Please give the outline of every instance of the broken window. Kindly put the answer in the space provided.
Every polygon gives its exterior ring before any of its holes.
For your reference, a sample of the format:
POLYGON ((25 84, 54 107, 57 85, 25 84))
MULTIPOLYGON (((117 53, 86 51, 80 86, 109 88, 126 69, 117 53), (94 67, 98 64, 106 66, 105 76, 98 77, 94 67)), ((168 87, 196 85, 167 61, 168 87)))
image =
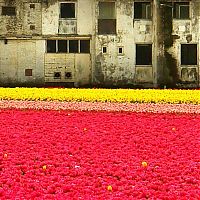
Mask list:
POLYGON ((136 47, 136 65, 152 65, 152 45, 150 44, 137 44, 136 47))
POLYGON ((80 53, 90 53, 90 40, 80 40, 80 53))
POLYGON ((181 47, 181 65, 197 65, 197 44, 182 44, 181 47))
POLYGON ((174 3, 173 11, 173 15, 175 19, 189 19, 190 15, 189 17, 189 2, 181 2, 183 3, 179 2, 175 2, 177 3, 174 3))
POLYGON ((16 10, 15 7, 3 6, 2 9, 2 15, 13 16, 17 15, 16 14, 16 10))
POLYGON ((55 53, 56 51, 56 40, 47 40, 47 53, 55 53))
POLYGON ((32 69, 25 69, 25 76, 32 76, 32 69))
POLYGON ((135 2, 134 5, 134 19, 151 19, 151 3, 149 2, 135 2))
POLYGON ((75 15, 75 3, 60 3, 60 18, 76 18, 75 15))
POLYGON ((115 2, 99 2, 99 11, 98 28, 98 34, 116 34, 116 25, 115 2))
POLYGON ((78 44, 78 40, 69 40, 69 53, 78 53, 79 52, 78 49, 79 49, 78 44))
POLYGON ((66 53, 67 51, 67 40, 58 40, 58 52, 62 53, 66 53))

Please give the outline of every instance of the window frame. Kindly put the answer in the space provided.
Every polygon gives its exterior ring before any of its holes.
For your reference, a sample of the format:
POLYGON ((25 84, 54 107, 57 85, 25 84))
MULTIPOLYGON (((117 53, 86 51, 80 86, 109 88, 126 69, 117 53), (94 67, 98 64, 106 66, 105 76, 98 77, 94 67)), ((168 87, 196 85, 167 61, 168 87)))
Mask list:
POLYGON ((46 48, 45 52, 48 53, 65 54, 90 54, 91 52, 91 39, 82 39, 76 38, 78 39, 47 39, 46 42, 46 48), (77 49, 78 48, 77 52, 70 52, 70 41, 78 41, 78 45, 77 49), (81 49, 81 41, 88 41, 89 43, 89 47, 88 52, 82 52, 81 49), (60 41, 66 41, 66 47, 67 51, 65 52, 63 52, 59 51, 59 46, 58 48, 59 42, 60 41), (55 52, 48 52, 48 41, 55 41, 55 52))
POLYGON ((198 64, 199 59, 198 58, 198 44, 196 43, 188 43, 190 44, 186 43, 181 43, 180 46, 180 65, 183 66, 197 66, 198 64), (194 45, 196 46, 196 60, 195 63, 197 64, 190 64, 186 63, 188 64, 183 63, 182 58, 182 45, 186 46, 187 44, 187 46, 194 45))
POLYGON ((135 46, 135 65, 138 66, 152 66, 153 64, 153 47, 152 43, 136 43, 135 46), (138 50, 137 52, 137 46, 146 46, 144 45, 149 46, 151 46, 151 59, 150 57, 151 64, 141 64, 139 63, 138 65, 137 60, 137 54, 138 50))
POLYGON ((16 10, 16 6, 2 6, 1 9, 2 7, 1 12, 1 16, 6 16, 15 17, 17 13, 16 10), (7 12, 6 14, 6 10, 3 9, 8 9, 9 10, 8 14, 7 12), (15 12, 10 12, 11 11, 9 9, 15 9, 13 11, 15 12))
POLYGON ((77 2, 75 1, 68 1, 64 2, 59 2, 59 19, 66 20, 73 20, 77 19, 77 2), (61 4, 74 4, 74 10, 75 14, 74 12, 74 17, 61 17, 61 4))
POLYGON ((98 24, 97 22, 98 26, 97 33, 99 35, 116 35, 117 33, 117 18, 116 14, 117 16, 116 10, 117 12, 116 5, 116 1, 99 1, 98 4, 98 19, 97 17, 98 24), (100 3, 110 3, 114 4, 114 17, 110 18, 105 18, 100 17, 100 3), (112 21, 112 26, 115 27, 112 31, 111 28, 109 31, 105 30, 106 31, 102 31, 102 27, 107 27, 109 22, 110 24, 112 21), (103 23, 104 25, 104 26, 102 25, 103 23))
POLYGON ((187 1, 183 2, 174 2, 173 7, 173 19, 176 20, 190 20, 191 10, 190 11, 191 7, 191 6, 190 2, 186 2, 187 1), (181 11, 180 7, 188 7, 188 17, 186 18, 181 18, 181 11), (178 7, 178 15, 177 17, 177 12, 176 10, 177 8, 178 7), (176 4, 177 6, 177 7, 176 7, 176 4))
MULTIPOLYGON (((140 2, 138 1, 137 3, 137 1, 133 3, 133 19, 136 20, 152 20, 152 5, 151 1, 145 2, 140 2), (141 17, 135 17, 135 7, 136 9, 135 4, 141 4, 142 6, 142 4, 146 5, 145 8, 145 18, 141 17), (148 19, 149 14, 148 16, 148 7, 150 7, 150 16, 148 19)), ((141 14, 142 16, 142 13, 141 14)))

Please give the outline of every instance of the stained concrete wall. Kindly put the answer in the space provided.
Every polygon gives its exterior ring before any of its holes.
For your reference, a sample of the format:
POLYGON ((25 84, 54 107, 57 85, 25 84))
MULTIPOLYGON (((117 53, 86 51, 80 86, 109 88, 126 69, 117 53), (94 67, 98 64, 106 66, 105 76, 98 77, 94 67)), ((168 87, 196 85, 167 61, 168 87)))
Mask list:
POLYGON ((132 85, 140 83, 146 83, 153 84, 153 66, 136 66, 136 53, 135 49, 137 44, 152 44, 152 20, 134 20, 133 1, 119 1, 115 1, 116 15, 116 35, 100 35, 97 33, 98 19, 98 2, 96 2, 96 42, 95 67, 93 73, 94 82, 97 84, 104 84, 110 86, 114 85, 119 86, 132 85), (118 48, 123 47, 123 53, 121 54, 118 53, 118 48), (107 53, 102 53, 102 48, 107 47, 107 53))

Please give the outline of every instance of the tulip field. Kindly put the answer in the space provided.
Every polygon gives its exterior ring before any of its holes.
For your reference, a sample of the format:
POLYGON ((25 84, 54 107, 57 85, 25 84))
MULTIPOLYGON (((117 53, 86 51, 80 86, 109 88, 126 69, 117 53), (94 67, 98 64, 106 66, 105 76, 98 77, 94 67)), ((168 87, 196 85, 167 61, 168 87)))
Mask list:
POLYGON ((86 90, 70 89, 60 89, 0 88, 0 199, 28 199, 89 200, 160 199, 200 199, 200 95, 199 90, 162 90, 108 90, 90 89, 86 90))

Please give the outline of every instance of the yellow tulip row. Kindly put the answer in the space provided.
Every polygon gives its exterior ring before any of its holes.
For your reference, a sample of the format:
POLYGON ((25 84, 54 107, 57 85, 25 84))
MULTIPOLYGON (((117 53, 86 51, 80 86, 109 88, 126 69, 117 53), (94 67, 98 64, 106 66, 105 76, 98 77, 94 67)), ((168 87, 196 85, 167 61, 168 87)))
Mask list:
POLYGON ((17 100, 40 101, 58 101, 75 102, 79 102, 83 101, 88 102, 119 102, 126 103, 124 102, 131 103, 167 103, 176 104, 183 103, 190 104, 188 103, 195 104, 200 104, 200 90, 170 90, 166 89, 162 90, 156 89, 82 89, 52 88, 0 88, 0 100, 17 100))

